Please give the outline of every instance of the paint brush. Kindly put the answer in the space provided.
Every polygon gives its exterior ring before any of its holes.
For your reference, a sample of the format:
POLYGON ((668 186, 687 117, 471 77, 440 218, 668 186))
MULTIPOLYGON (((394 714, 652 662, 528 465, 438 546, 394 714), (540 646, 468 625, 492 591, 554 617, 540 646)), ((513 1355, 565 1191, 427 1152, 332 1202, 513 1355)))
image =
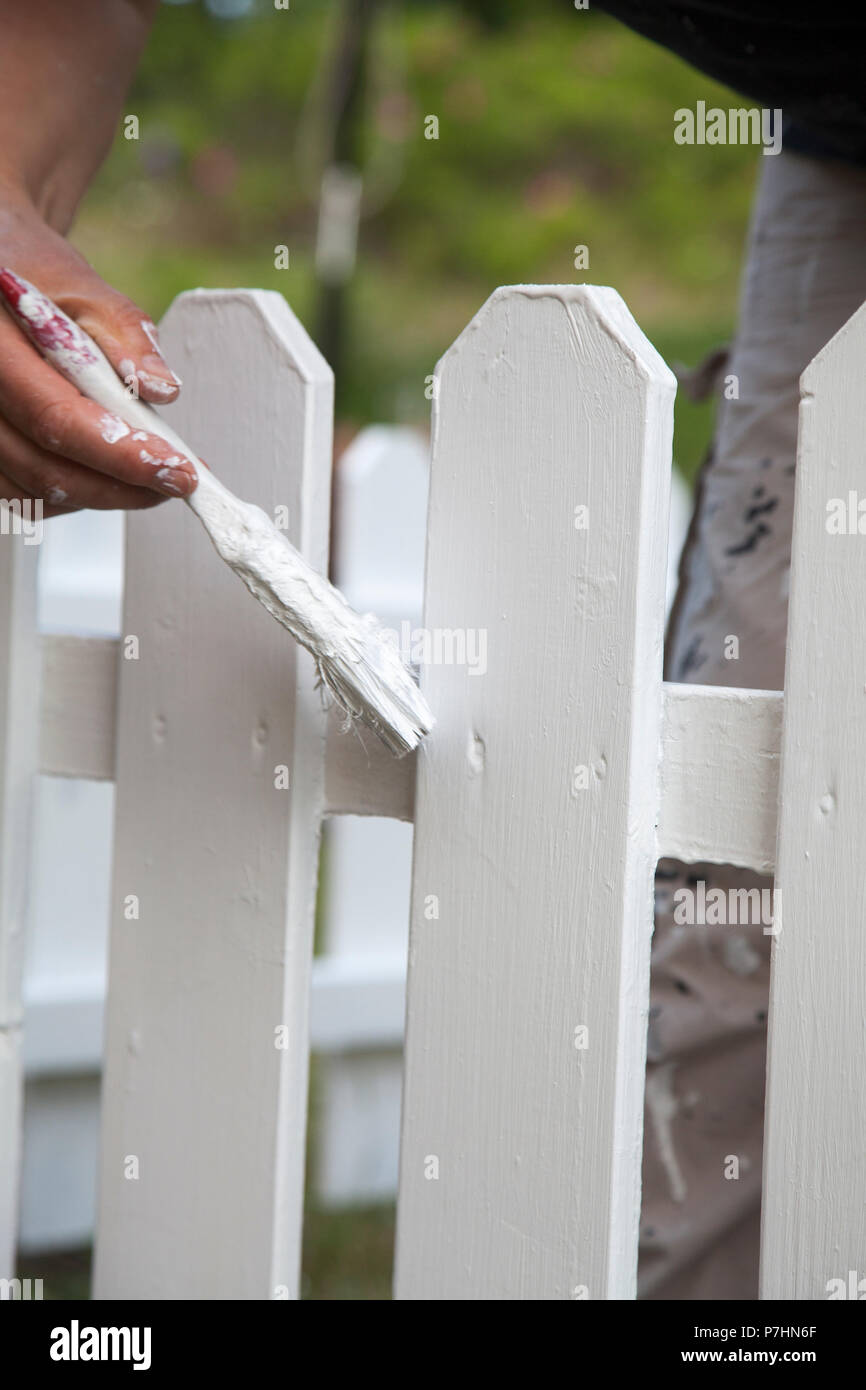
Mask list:
POLYGON ((149 405, 130 394, 96 343, 44 294, 9 269, 0 269, 0 294, 11 315, 43 357, 86 397, 107 409, 133 429, 162 437, 184 457, 167 463, 192 462, 199 482, 185 500, 204 526, 221 558, 237 573, 249 590, 314 658, 321 681, 349 717, 362 719, 398 757, 414 749, 435 723, 425 701, 396 646, 373 615, 356 614, 340 592, 310 566, 261 508, 236 498, 149 405))

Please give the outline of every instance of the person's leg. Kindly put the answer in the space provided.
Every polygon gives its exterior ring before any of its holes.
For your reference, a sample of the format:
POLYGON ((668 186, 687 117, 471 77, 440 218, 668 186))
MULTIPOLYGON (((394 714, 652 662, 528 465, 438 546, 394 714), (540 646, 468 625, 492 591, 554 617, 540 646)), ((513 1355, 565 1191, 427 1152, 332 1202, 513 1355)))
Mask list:
MULTIPOLYGON (((667 680, 749 688, 783 689, 799 374, 866 298, 866 170, 785 153, 762 159, 761 179, 752 219, 736 340, 725 372, 736 379, 738 398, 721 401, 712 451, 703 473, 666 646, 667 680)), ((678 890, 706 882, 706 889, 771 888, 771 881, 739 869, 707 865, 688 867, 669 861, 659 864, 649 1027, 639 1297, 696 1299, 757 1298, 765 1053, 770 940, 761 926, 677 925, 672 918, 678 890)))

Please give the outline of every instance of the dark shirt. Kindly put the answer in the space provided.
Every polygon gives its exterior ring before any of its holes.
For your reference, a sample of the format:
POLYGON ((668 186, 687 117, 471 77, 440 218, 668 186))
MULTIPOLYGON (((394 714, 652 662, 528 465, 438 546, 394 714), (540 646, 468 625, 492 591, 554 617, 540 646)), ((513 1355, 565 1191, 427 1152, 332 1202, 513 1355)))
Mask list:
POLYGON ((596 0, 599 6, 644 36, 669 49, 705 73, 768 108, 781 108, 783 115, 783 147, 815 156, 866 163, 866 96, 863 61, 866 26, 862 0, 825 0, 821 3, 780 3, 776 0, 672 0, 660 3, 643 3, 639 0, 596 0))

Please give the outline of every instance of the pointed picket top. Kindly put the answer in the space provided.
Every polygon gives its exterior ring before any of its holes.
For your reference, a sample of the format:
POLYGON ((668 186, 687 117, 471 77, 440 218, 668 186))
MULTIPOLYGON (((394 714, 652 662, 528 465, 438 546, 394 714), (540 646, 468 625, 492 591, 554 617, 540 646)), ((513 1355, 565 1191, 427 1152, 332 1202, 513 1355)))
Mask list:
POLYGON ((762 1297, 784 1299, 846 1298, 850 1271, 866 1278, 866 1177, 862 1079, 866 1071, 866 1037, 863 1026, 866 974, 862 865, 866 802, 866 476, 863 442, 866 436, 866 309, 863 305, 816 356, 802 375, 785 684, 776 887, 778 905, 771 985, 762 1219, 762 1297))
MULTIPOLYGON (((95 1287, 101 1298, 281 1298, 297 1293, 303 1189, 310 972, 324 770, 324 717, 312 662, 237 582, 186 507, 171 502, 158 510, 129 516, 123 634, 137 638, 136 659, 119 660, 116 821, 95 1287)), ((326 566, 331 465, 332 374, 281 296, 257 291, 199 292, 180 296, 161 326, 166 355, 186 384, 167 416, 229 487, 287 524, 287 535, 317 569, 326 566)))
POLYGON ((419 752, 396 1281, 398 1298, 554 1298, 632 1296, 635 1288, 645 1047, 657 803, 657 768, 674 378, 612 290, 583 286, 517 286, 497 289, 442 360, 436 373, 424 624, 435 656, 422 670, 422 685, 439 722, 419 752), (436 659, 435 637, 447 633, 452 645, 436 659))

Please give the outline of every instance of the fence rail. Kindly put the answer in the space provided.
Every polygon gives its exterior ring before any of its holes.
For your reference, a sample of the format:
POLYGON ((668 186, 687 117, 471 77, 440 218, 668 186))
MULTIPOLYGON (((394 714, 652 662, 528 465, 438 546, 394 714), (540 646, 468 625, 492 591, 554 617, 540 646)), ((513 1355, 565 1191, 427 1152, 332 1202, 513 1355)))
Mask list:
MULTIPOLYGON (((399 761, 323 714, 309 663, 222 568, 182 507, 129 517, 123 638, 35 637, 33 550, 0 538, 0 1253, 9 1264, 14 1238, 20 1080, 20 945, 23 932, 28 800, 36 771, 117 782, 96 1297, 261 1298, 296 1296, 301 1232, 310 976, 319 829, 325 816, 350 813, 416 821, 395 1292, 401 1298, 634 1297, 654 864, 662 855, 773 871, 785 916, 774 947, 763 1223, 763 1296, 812 1299, 866 1260, 865 939, 860 927, 857 832, 866 821, 862 768, 866 581, 854 541, 827 532, 826 501, 858 487, 866 317, 861 310, 819 356, 804 378, 786 694, 663 684, 661 673, 674 379, 612 290, 556 285, 497 290, 436 370, 424 632, 486 634, 486 670, 447 660, 423 665, 422 684, 439 722, 416 756, 399 761)), ((277 294, 196 291, 173 305, 162 334, 189 385, 171 417, 233 489, 289 514, 291 538, 318 567, 326 564, 331 446, 331 372, 277 294)))

